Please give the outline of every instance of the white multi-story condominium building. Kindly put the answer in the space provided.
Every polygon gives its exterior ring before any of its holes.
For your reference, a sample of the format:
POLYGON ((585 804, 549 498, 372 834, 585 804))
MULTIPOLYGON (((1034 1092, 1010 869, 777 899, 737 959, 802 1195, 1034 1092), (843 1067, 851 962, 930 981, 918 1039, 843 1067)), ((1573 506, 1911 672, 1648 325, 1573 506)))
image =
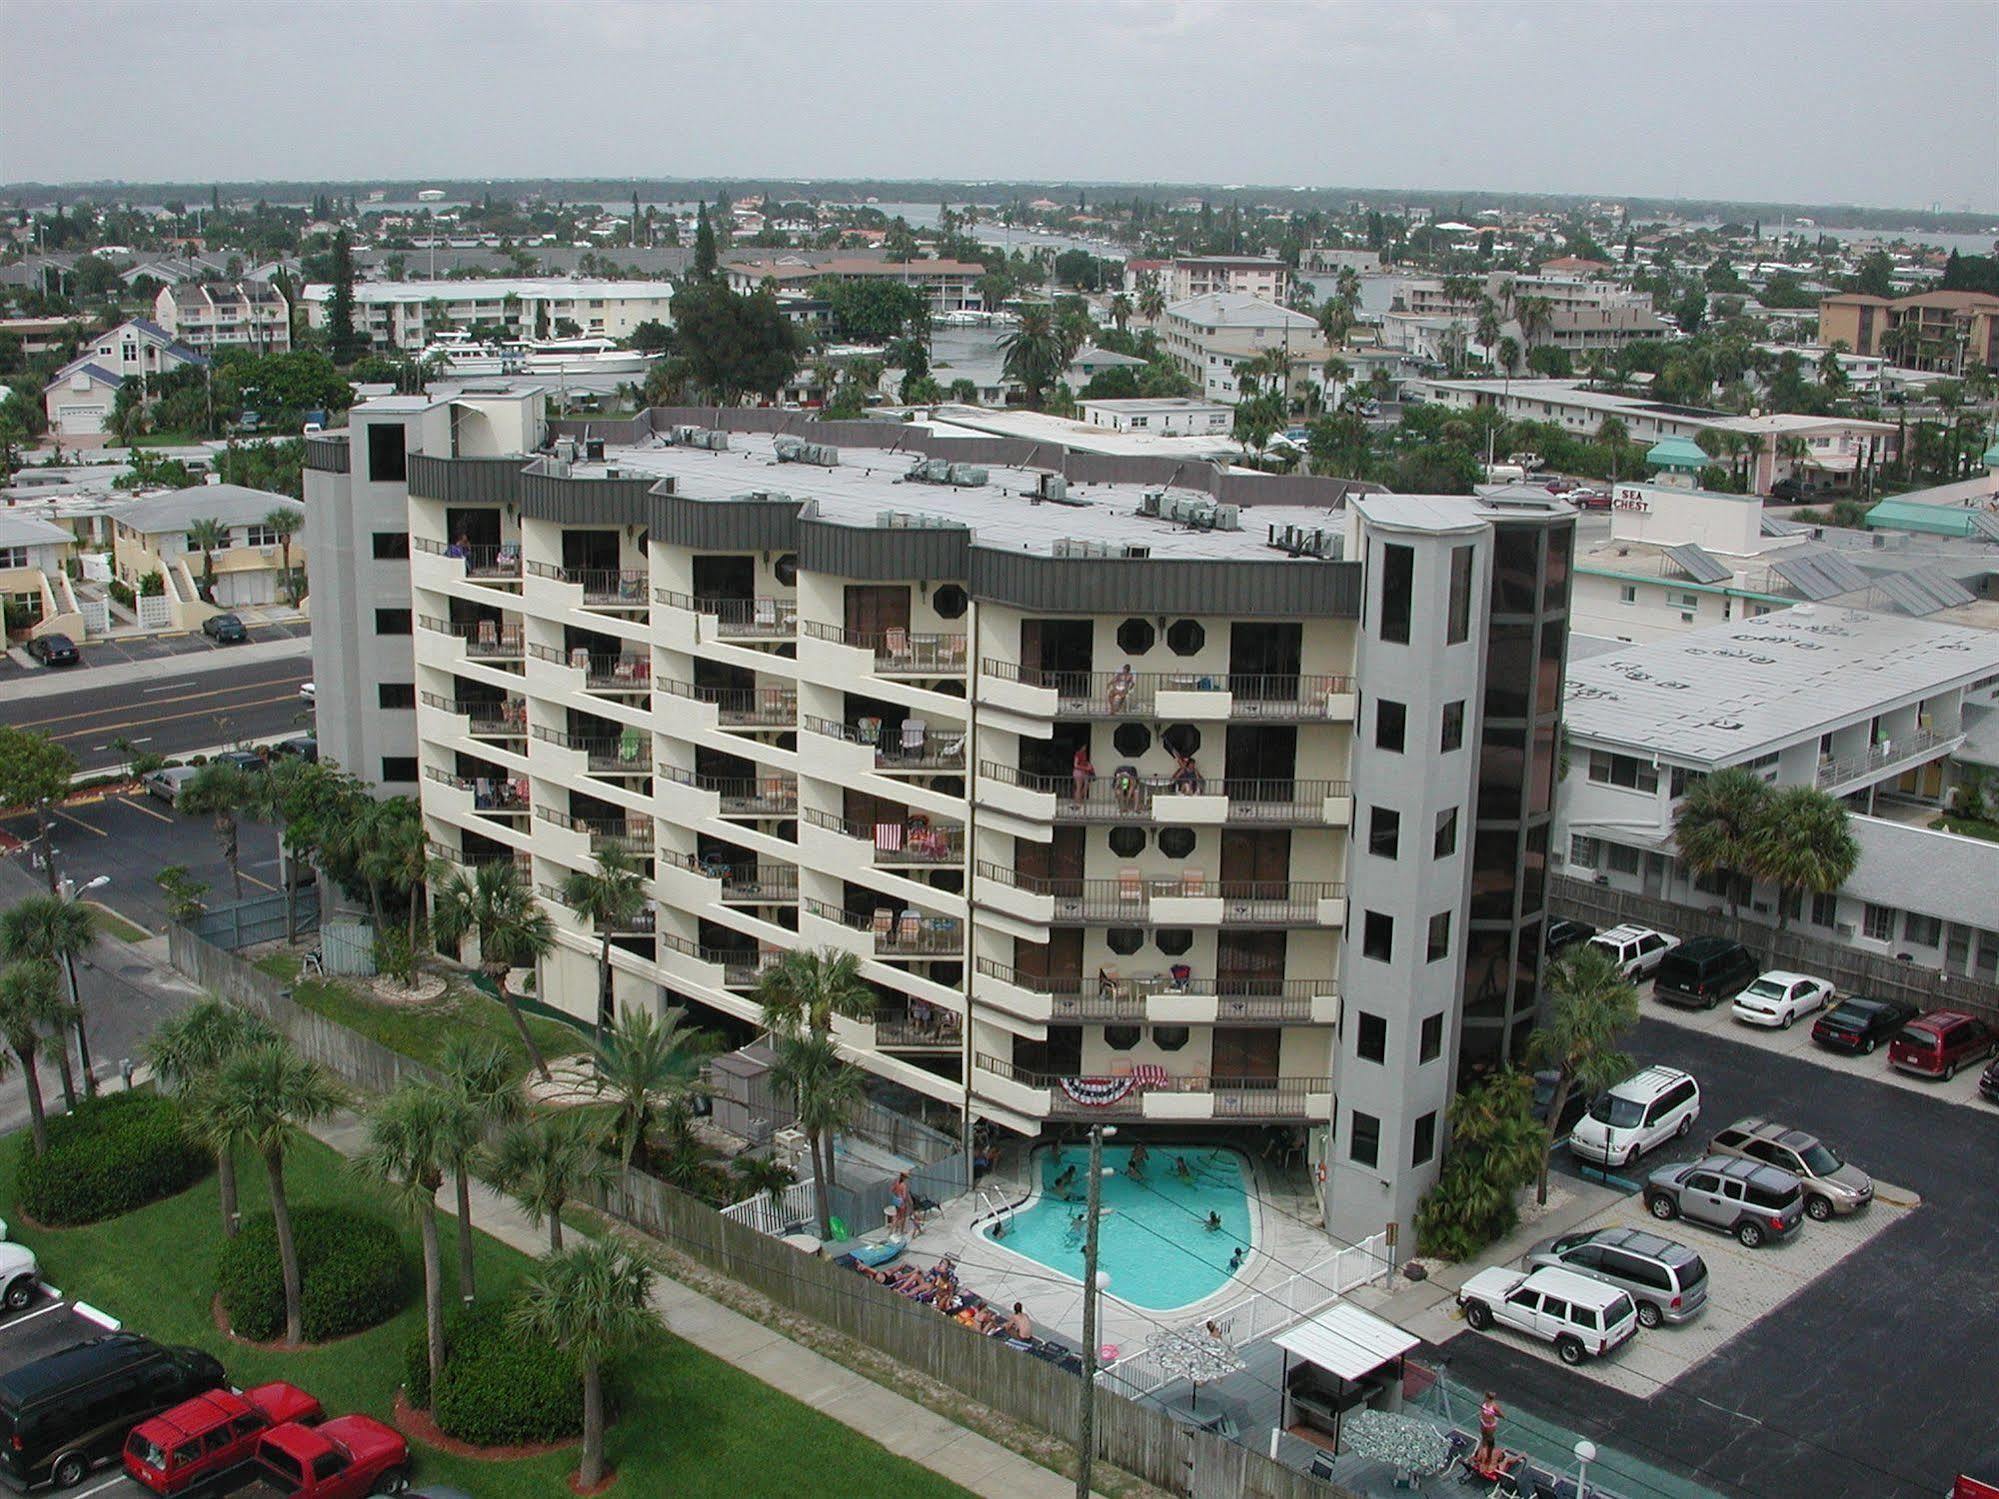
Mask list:
MULTIPOLYGON (((517 339, 550 339, 572 330, 581 335, 627 338, 646 321, 669 325, 673 284, 663 281, 496 279, 360 282, 355 285, 355 323, 378 352, 420 352, 439 335, 487 324, 517 339)), ((330 284, 313 283, 302 291, 309 328, 324 329, 332 290, 330 284)))
MULTIPOLYGON (((1969 735, 1990 732, 1999 695, 1999 633, 1807 602, 1764 618, 1717 626, 1574 661, 1569 669, 1565 718, 1570 766, 1560 785, 1556 850, 1565 874, 1697 907, 1720 909, 1726 899, 1723 877, 1695 875, 1677 856, 1673 830, 1679 802, 1697 779, 1724 767, 1747 766, 1778 787, 1813 786, 1847 802, 1861 858, 1853 876, 1838 893, 1791 898, 1794 929, 1872 954, 1898 956, 1990 983, 1999 979, 1999 844, 1936 830, 1969 735)), ((1759 885, 1748 907, 1774 921, 1779 894, 1759 885)))
POLYGON ((1181 371, 1198 384, 1201 397, 1232 406, 1241 398, 1241 383, 1236 367, 1273 351, 1283 352, 1291 360, 1289 386, 1294 392, 1316 374, 1323 384, 1323 366, 1331 351, 1315 319, 1270 301, 1240 293, 1212 293, 1167 305, 1161 327, 1162 343, 1181 371))
POLYGON ((880 256, 801 251, 732 256, 722 264, 722 272, 733 291, 751 292, 768 283, 781 290, 807 289, 823 281, 887 281, 910 286, 924 295, 932 315, 985 310, 985 303, 976 286, 987 270, 983 264, 935 257, 893 262, 880 256))
MULTIPOLYGON (((450 457, 447 424, 391 413, 403 433, 421 797, 436 851, 455 862, 518 859, 558 919, 560 948, 541 968, 537 997, 585 1016, 595 1013, 597 934, 560 903, 563 878, 615 844, 646 860, 651 909, 613 942, 621 1003, 677 1003, 754 1024, 758 972, 797 946, 854 951, 880 1001, 873 1019, 836 1027, 851 1058, 881 1077, 1023 1134, 1096 1119, 1185 1131, 1284 1131, 1323 1166, 1328 1229, 1351 1239, 1409 1219, 1437 1168, 1459 1068, 1517 1051, 1534 1019, 1573 520, 1563 504, 1368 495, 1342 511, 1334 481, 1244 480, 1223 486, 1236 512, 1204 493, 1076 477, 1120 460, 1066 458, 1071 477, 1005 467, 955 474, 964 487, 913 481, 909 448, 844 447, 835 466, 773 466, 773 441, 743 412, 725 450, 643 439, 590 460, 450 457)), ((347 618, 315 608, 315 649, 358 656, 371 645, 347 618)), ((330 696, 322 667, 321 718, 373 715, 365 690, 330 696)), ((366 404, 355 409, 350 468, 382 440, 366 404)), ((322 476, 346 457, 331 436, 308 449, 322 476)))
POLYGON ((1288 297, 1292 286, 1292 272, 1283 261, 1269 257, 1247 256, 1210 256, 1176 259, 1165 269, 1162 288, 1170 303, 1215 294, 1235 294, 1282 304, 1288 297))
POLYGON ((257 353, 285 353, 291 349, 291 305, 282 292, 268 281, 245 280, 237 283, 188 281, 164 287, 155 296, 155 321, 171 335, 192 348, 207 353, 223 347, 245 348, 257 353))

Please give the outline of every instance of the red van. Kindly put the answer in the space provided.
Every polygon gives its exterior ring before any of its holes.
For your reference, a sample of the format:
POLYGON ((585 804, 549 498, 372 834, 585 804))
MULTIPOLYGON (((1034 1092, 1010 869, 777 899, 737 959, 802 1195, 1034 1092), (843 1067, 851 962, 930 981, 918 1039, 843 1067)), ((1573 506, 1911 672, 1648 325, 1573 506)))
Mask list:
POLYGON ((325 1414, 316 1398, 288 1383, 276 1382, 239 1393, 221 1388, 191 1399, 139 1424, 129 1435, 122 1457, 127 1474, 157 1495, 184 1494, 249 1459, 264 1433, 287 1422, 312 1423, 325 1414))
POLYGON ((1949 1079, 1965 1066, 1993 1056, 1999 1049, 1999 1033, 1982 1021, 1961 1012, 1938 1010, 1925 1013, 1912 1021, 1892 1040, 1889 1050, 1889 1064, 1904 1071, 1927 1077, 1949 1079))

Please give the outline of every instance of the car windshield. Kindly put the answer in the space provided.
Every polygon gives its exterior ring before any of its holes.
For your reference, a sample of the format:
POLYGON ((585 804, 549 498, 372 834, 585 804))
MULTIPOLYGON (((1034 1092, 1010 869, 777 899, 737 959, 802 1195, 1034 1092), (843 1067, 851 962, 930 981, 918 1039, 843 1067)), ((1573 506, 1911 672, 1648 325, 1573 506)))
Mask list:
POLYGON ((1613 1094, 1605 1094, 1594 1101, 1590 1107, 1589 1114, 1592 1119, 1615 1128, 1633 1128, 1641 1122, 1643 1109, 1636 1101, 1613 1094))
POLYGON ((127 1448, 127 1453, 139 1463, 156 1468, 164 1467, 166 1454, 158 1444, 142 1434, 136 1432, 130 1437, 127 1448))
POLYGON ((1746 987, 1745 995, 1772 1000, 1783 1000, 1786 992, 1782 986, 1771 981, 1759 978, 1746 987))
POLYGON ((1837 1171, 1845 1163, 1836 1153, 1822 1143, 1818 1143, 1800 1151, 1799 1155, 1808 1170, 1818 1176, 1827 1176, 1837 1171))

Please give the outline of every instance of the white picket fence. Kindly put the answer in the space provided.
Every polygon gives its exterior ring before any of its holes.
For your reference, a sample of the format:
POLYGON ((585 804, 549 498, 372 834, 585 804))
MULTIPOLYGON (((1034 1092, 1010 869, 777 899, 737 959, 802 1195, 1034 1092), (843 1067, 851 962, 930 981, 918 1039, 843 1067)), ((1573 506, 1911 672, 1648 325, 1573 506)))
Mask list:
MULTIPOLYGON (((1381 1279, 1393 1271, 1386 1234, 1379 1234, 1335 1251, 1273 1286, 1255 1291, 1200 1319, 1217 1325, 1234 1348, 1241 1350, 1317 1314, 1355 1288, 1381 1279)), ((1101 1376, 1122 1394, 1133 1399, 1157 1390, 1178 1376, 1163 1369, 1148 1348, 1140 1348, 1105 1367, 1101 1376)))
POLYGON ((817 1211, 814 1182, 804 1181, 790 1184, 775 1204, 768 1193, 758 1193, 754 1197, 721 1209, 722 1216, 771 1237, 783 1237, 788 1223, 815 1223, 817 1211))

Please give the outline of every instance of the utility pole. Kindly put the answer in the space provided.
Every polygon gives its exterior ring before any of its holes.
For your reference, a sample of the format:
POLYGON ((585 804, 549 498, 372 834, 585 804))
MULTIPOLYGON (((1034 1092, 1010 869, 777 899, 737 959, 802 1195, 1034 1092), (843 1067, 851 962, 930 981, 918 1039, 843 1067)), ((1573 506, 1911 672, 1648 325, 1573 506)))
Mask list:
POLYGON ((1098 1235, 1101 1195, 1103 1138, 1107 1130, 1100 1124, 1091 1128, 1084 1253, 1083 1347, 1082 1351, 1084 1369, 1078 1435, 1079 1463, 1075 1499, 1091 1499, 1091 1484, 1094 1449, 1094 1403, 1098 1353, 1097 1320, 1098 1235))

